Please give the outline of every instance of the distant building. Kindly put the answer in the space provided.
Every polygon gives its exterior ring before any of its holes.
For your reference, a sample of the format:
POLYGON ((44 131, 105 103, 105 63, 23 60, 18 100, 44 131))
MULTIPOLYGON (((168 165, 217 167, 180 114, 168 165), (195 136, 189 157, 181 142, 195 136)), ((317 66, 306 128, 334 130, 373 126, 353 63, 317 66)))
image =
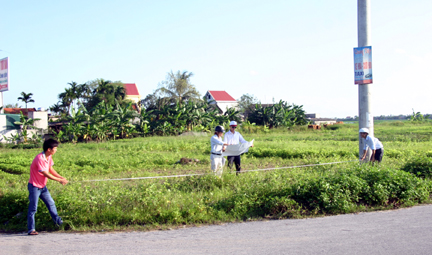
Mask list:
POLYGON ((216 104, 216 105, 220 111, 222 113, 226 112, 228 108, 237 108, 238 104, 236 100, 230 95, 225 91, 217 91, 209 90, 205 95, 205 96, 207 100, 210 104, 216 104))
POLYGON ((321 119, 320 114, 316 113, 306 113, 305 115, 308 120, 313 124, 315 125, 330 124, 336 124, 337 120, 336 119, 326 118, 322 118, 321 119))
POLYGON ((312 123, 312 124, 316 125, 329 124, 336 124, 337 120, 336 119, 326 118, 309 118, 309 119, 312 123))
POLYGON ((41 129, 45 131, 48 129, 48 113, 45 111, 38 111, 34 108, 4 108, 4 114, 0 114, 0 143, 4 143, 8 141, 6 141, 5 137, 9 138, 17 134, 21 129, 20 125, 14 123, 20 121, 20 112, 29 118, 34 119, 39 119, 34 122, 35 129, 28 129, 28 136, 30 137, 34 134, 38 134, 38 129, 41 129))
POLYGON ((126 91, 126 95, 125 99, 128 99, 132 101, 137 104, 141 99, 138 89, 135 83, 124 83, 124 86, 126 91))
POLYGON ((307 113, 304 115, 308 118, 320 118, 320 115, 317 113, 307 113))

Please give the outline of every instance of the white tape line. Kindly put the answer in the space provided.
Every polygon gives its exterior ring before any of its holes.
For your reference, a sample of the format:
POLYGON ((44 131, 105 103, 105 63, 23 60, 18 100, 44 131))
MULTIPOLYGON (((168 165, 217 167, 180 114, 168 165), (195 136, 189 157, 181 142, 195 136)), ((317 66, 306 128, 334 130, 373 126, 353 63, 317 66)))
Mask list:
POLYGON ((283 169, 297 168, 306 167, 316 166, 325 165, 337 164, 344 163, 353 162, 358 160, 353 160, 351 161, 333 162, 328 163, 312 164, 307 165, 293 166, 286 167, 272 168, 263 169, 249 170, 245 170, 244 172, 262 171, 274 170, 283 169))
MULTIPOLYGON (((113 181, 134 180, 151 179, 172 178, 186 177, 193 176, 198 176, 209 175, 209 173, 205 173, 203 174, 189 174, 181 175, 161 176, 141 177, 128 178, 110 179, 92 180, 74 181, 77 182, 94 182, 109 181, 113 181)), ((283 169, 297 168, 306 167, 336 164, 358 161, 359 160, 352 160, 350 161, 334 162, 326 163, 314 164, 295 166, 284 167, 274 168, 261 169, 251 170, 246 170, 242 172, 244 172, 265 171, 283 169)))
POLYGON ((110 179, 94 180, 90 180, 76 181, 79 182, 92 182, 109 181, 113 181, 128 180, 132 180, 149 179, 168 178, 174 178, 192 176, 198 176, 207 175, 205 174, 188 174, 186 175, 180 175, 162 176, 158 176, 142 177, 128 178, 110 179))

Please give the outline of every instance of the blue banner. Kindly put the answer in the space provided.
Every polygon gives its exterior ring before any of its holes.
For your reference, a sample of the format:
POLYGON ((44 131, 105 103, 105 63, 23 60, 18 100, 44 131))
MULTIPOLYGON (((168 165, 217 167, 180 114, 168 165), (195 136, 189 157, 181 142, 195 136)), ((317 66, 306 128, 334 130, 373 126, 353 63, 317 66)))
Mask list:
POLYGON ((371 46, 365 46, 367 47, 362 47, 354 48, 354 68, 355 80, 355 84, 369 84, 373 83, 372 68, 372 51, 371 46))

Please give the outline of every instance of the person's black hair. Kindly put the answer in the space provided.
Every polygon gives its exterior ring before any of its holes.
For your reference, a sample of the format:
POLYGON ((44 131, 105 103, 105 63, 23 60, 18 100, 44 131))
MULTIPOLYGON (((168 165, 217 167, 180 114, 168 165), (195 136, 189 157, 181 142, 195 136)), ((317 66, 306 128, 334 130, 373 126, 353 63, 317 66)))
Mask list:
POLYGON ((57 140, 51 138, 49 139, 45 141, 44 140, 43 147, 43 151, 45 152, 49 149, 53 149, 54 147, 58 147, 59 143, 57 140))

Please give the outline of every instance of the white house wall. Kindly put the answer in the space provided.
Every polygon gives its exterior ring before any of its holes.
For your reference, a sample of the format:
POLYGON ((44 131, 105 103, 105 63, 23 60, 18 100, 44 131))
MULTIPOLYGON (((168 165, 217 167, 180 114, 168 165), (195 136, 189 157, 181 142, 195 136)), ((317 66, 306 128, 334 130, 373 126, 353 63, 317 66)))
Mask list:
POLYGON ((232 101, 230 102, 217 102, 218 107, 224 112, 226 112, 228 108, 236 108, 238 107, 238 103, 236 102, 232 102, 232 101))
MULTIPOLYGON (((4 115, 0 115, 0 143, 6 143, 7 141, 4 137, 10 138, 12 136, 16 135, 19 130, 7 130, 7 126, 6 116, 8 115, 2 114, 4 115)), ((32 137, 34 133, 36 133, 39 131, 35 130, 28 130, 28 137, 32 137)))
POLYGON ((35 121, 35 126, 40 129, 47 130, 48 128, 48 113, 45 111, 40 111, 36 112, 29 112, 28 115, 29 118, 35 119, 36 118, 41 120, 35 121))
POLYGON ((17 132, 17 130, 7 130, 6 127, 7 122, 6 121, 6 115, 0 115, 0 142, 2 143, 6 143, 6 139, 3 137, 5 136, 9 138, 11 135, 15 135, 17 132))

